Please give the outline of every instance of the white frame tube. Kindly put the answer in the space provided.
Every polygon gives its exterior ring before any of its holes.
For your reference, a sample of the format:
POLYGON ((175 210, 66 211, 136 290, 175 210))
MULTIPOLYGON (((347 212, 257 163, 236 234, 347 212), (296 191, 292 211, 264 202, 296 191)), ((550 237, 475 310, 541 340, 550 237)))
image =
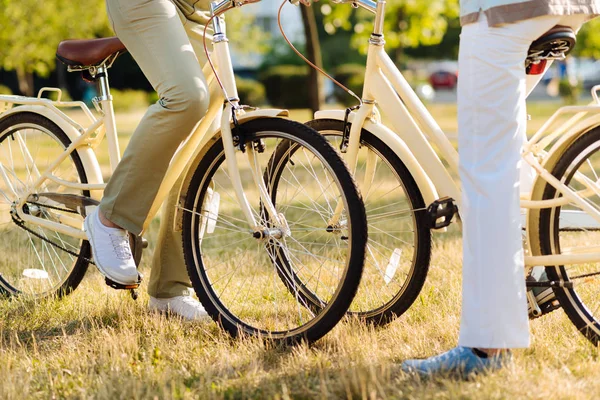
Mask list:
MULTIPOLYGON (((361 130, 366 120, 373 112, 373 105, 376 100, 396 130, 396 133, 406 142, 440 194, 453 197, 459 205, 461 197, 459 188, 452 178, 449 172, 458 173, 458 153, 442 130, 384 50, 384 45, 371 42, 369 46, 363 91, 363 101, 368 101, 354 116, 346 159, 353 173, 357 162, 357 153, 352 146, 358 143, 361 130), (436 145, 443 159, 450 165, 446 168, 432 147, 430 141, 436 145)), ((595 182, 585 181, 586 190, 574 192, 551 175, 540 163, 532 153, 536 154, 544 149, 537 149, 535 145, 541 142, 547 145, 555 139, 560 133, 565 132, 589 112, 596 113, 600 112, 600 102, 596 98, 596 102, 587 106, 569 106, 560 108, 524 146, 524 160, 537 171, 539 176, 563 194, 564 198, 548 200, 537 200, 523 199, 521 203, 524 208, 540 208, 572 202, 576 204, 596 221, 600 223, 600 212, 587 203, 584 198, 593 193, 600 191, 600 186, 595 182), (577 113, 558 128, 559 133, 555 133, 548 139, 550 127, 555 124, 560 116, 569 113, 577 113)), ((586 252, 578 254, 573 253, 545 256, 526 256, 525 261, 527 266, 544 265, 561 265, 600 261, 600 252, 586 252)), ((385 142, 386 138, 384 133, 381 138, 385 142)))

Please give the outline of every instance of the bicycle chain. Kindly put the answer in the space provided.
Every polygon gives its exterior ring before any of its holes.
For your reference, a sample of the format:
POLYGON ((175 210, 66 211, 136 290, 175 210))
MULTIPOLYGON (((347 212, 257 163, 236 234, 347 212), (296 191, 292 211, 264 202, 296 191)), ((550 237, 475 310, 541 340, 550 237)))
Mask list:
POLYGON ((59 211, 68 212, 66 213, 81 214, 77 211, 75 211, 70 209, 66 209, 58 207, 40 203, 36 202, 28 201, 27 204, 31 204, 42 207, 59 211))
MULTIPOLYGON (((95 265, 94 261, 62 246, 50 240, 25 226, 24 222, 17 220, 13 215, 12 217, 13 221, 16 225, 40 239, 75 257, 80 257, 85 261, 91 264, 95 265)), ((27 203, 46 208, 70 213, 79 214, 78 212, 73 210, 57 207, 35 202, 27 202, 27 203)), ((572 281, 576 279, 580 279, 587 278, 600 275, 600 272, 596 272, 570 277, 569 280, 572 281)), ((425 210, 426 208, 412 210, 417 211, 425 210)), ((540 283, 546 283, 544 282, 537 282, 540 283)))
MULTIPOLYGON (((38 233, 27 227, 23 221, 19 221, 13 214, 12 216, 13 222, 18 226, 41 240, 77 258, 81 257, 85 261, 95 266, 95 262, 93 260, 73 251, 66 248, 59 244, 52 241, 38 233)), ((65 211, 75 212, 71 210, 66 210, 56 207, 45 205, 38 203, 32 202, 28 202, 28 203, 53 209, 65 211)))
POLYGON ((581 279, 590 277, 600 275, 600 272, 595 272, 591 273, 569 277, 569 280, 581 279))

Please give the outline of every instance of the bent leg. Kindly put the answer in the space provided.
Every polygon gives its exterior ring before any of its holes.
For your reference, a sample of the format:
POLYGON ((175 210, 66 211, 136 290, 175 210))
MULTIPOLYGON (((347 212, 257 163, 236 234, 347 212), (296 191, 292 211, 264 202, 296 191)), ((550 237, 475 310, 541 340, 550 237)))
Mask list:
POLYGON ((160 100, 149 108, 133 135, 122 160, 109 181, 100 205, 103 214, 111 221, 131 232, 139 234, 173 155, 180 144, 191 132, 207 110, 209 99, 205 78, 174 4, 168 0, 107 0, 107 7, 116 32, 159 95, 160 100))
MULTIPOLYGON (((180 178, 175 184, 161 209, 161 221, 157 243, 151 263, 151 275, 148 290, 149 295, 156 298, 169 298, 187 294, 191 285, 183 255, 182 232, 175 229, 175 217, 182 214, 176 212, 176 208, 183 203, 181 196, 186 195, 180 192, 183 178, 180 178)), ((203 47, 202 40, 203 25, 189 21, 185 27, 201 67, 207 62, 203 47)), ((210 134, 218 129, 220 122, 220 112, 216 117, 207 134, 210 134)), ((211 93, 211 97, 218 96, 218 93, 211 93)), ((183 175, 187 174, 186 170, 183 175)))

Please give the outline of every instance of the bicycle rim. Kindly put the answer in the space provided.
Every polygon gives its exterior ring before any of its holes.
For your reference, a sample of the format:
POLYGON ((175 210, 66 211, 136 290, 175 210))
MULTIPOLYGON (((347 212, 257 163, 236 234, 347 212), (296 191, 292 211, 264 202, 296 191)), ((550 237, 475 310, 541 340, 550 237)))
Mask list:
MULTIPOLYGON (((592 343, 597 344, 600 340, 600 263, 596 262, 545 268, 550 280, 573 282, 576 286, 572 289, 556 288, 555 293, 562 307, 572 322, 592 343)), ((540 244, 543 254, 551 254, 582 253, 591 251, 600 252, 600 232, 597 222, 573 202, 563 206, 544 209, 540 211, 540 244)), ((563 155, 552 172, 560 181, 576 192, 585 190, 582 179, 598 183, 600 174, 600 130, 596 129, 587 133, 577 140, 563 155)), ((600 211, 600 198, 597 194, 589 193, 585 198, 587 203, 595 209, 600 211)), ((544 194, 544 200, 562 197, 553 187, 547 184, 544 194)))
MULTIPOLYGON (((278 119, 268 119, 246 124, 244 128, 247 147, 260 140, 267 147, 262 153, 256 153, 261 169, 267 175, 276 168, 269 164, 271 151, 284 143, 298 145, 301 149, 283 173, 285 183, 276 188, 278 195, 277 212, 285 218, 290 234, 282 237, 255 238, 239 207, 225 163, 221 140, 213 145, 200 163, 190 186, 184 213, 184 245, 189 270, 198 295, 213 318, 232 334, 247 334, 291 342, 303 339, 316 340, 332 328, 344 314, 351 301, 359 282, 366 238, 363 205, 344 164, 327 142, 305 126, 278 119), (343 205, 342 218, 343 224, 332 231, 327 225, 338 201, 343 205), (301 273, 310 289, 299 285, 291 277, 301 273), (318 293, 318 304, 308 302, 304 295, 308 292, 318 293)), ((244 190, 256 219, 262 227, 275 228, 261 201, 244 153, 237 153, 244 190)))
MULTIPOLYGON (((363 130, 361 136, 361 146, 354 178, 363 195, 368 223, 368 242, 363 276, 357 293, 349 311, 365 321, 379 325, 389 323, 408 309, 418 296, 426 278, 431 254, 431 233, 426 224, 426 217, 424 201, 416 183, 408 170, 390 148, 368 131, 363 130), (365 188, 365 176, 368 166, 367 157, 372 157, 371 165, 374 165, 373 181, 365 188)), ((339 148, 342 139, 341 132, 343 125, 342 121, 330 120, 316 120, 308 123, 330 141, 335 148, 339 148)))

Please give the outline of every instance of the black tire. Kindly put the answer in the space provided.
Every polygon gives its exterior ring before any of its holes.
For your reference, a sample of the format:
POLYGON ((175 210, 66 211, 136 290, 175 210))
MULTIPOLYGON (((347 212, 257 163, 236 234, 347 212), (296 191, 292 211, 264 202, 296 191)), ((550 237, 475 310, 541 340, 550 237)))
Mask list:
MULTIPOLYGON (((367 236, 364 206, 350 174, 341 158, 326 140, 305 125, 279 118, 264 118, 243 123, 240 128, 244 135, 240 140, 249 147, 261 142, 267 149, 262 153, 255 152, 258 159, 262 157, 268 162, 272 150, 278 143, 299 144, 312 156, 308 162, 315 178, 328 178, 332 183, 313 204, 314 218, 303 207, 293 207, 307 197, 312 200, 313 179, 305 179, 298 173, 298 185, 305 185, 292 196, 288 207, 277 204, 277 213, 285 216, 291 235, 282 238, 256 239, 249 228, 232 191, 225 190, 230 182, 226 169, 222 142, 220 138, 206 147, 194 172, 187 190, 183 215, 183 246, 189 274, 196 293, 210 316, 233 336, 244 335, 258 336, 278 342, 292 344, 302 340, 309 342, 319 339, 333 328, 345 314, 356 292, 362 273, 367 236), (315 278, 319 293, 327 291, 328 298, 315 308, 305 303, 299 294, 294 295, 282 282, 278 271, 283 265, 299 274, 306 267, 311 272, 316 265, 319 275, 315 278), (328 189, 341 196, 347 223, 344 233, 328 233, 318 208, 329 194, 328 189), (323 172, 316 174, 314 163, 323 164, 323 172), (310 252, 316 249, 322 252, 317 255, 310 252), (211 229, 211 221, 216 221, 211 229)), ((244 189, 257 221, 268 228, 274 228, 264 221, 268 218, 249 171, 242 169, 244 157, 240 157, 240 165, 244 189)))
MULTIPOLYGON (((10 201, 14 200, 5 180, 0 180, 0 252, 3 256, 0 262, 0 294, 9 296, 26 295, 34 297, 61 296, 71 293, 80 283, 86 273, 91 252, 88 242, 63 235, 51 230, 25 223, 25 226, 39 234, 45 236, 77 253, 77 257, 46 243, 15 224, 10 215, 10 201), (32 248, 29 253, 20 248, 15 249, 24 239, 32 248), (22 257, 28 261, 15 260, 14 257, 22 257), (34 284, 30 280, 37 280, 34 284)), ((14 184, 21 184, 23 179, 27 180, 31 178, 33 167, 24 172, 22 167, 10 168, 2 158, 7 157, 18 164, 18 153, 7 153, 7 148, 18 149, 19 140, 15 140, 15 135, 19 134, 33 159, 37 155, 43 159, 44 166, 33 160, 39 171, 43 172, 47 165, 54 161, 58 153, 63 151, 72 143, 67 135, 52 121, 38 114, 29 112, 19 112, 0 120, 0 160, 7 171, 21 171, 7 173, 14 184), (42 158, 41 149, 45 152, 53 153, 42 158)), ((59 171, 66 171, 72 179, 78 179, 80 183, 87 183, 87 177, 81 160, 77 152, 73 152, 65 161, 57 167, 59 171)), ((50 219, 57 216, 56 211, 40 208, 39 213, 50 219)), ((70 193, 86 196, 90 195, 89 191, 72 190, 70 193)), ((46 191, 53 191, 53 183, 48 182, 46 191)), ((26 155, 22 160, 26 166, 26 155)))
MULTIPOLYGON (((590 263, 564 266, 546 266, 546 272, 549 280, 582 283, 575 288, 554 288, 554 292, 561 306, 571 321, 585 337, 597 346, 600 341, 600 302, 598 280, 593 278, 590 282, 583 281, 580 276, 586 274, 600 273, 600 263, 590 263)), ((568 212, 577 212, 578 208, 573 204, 542 209, 539 214, 539 236, 541 255, 561 254, 561 248, 573 246, 584 246, 597 245, 600 235, 597 228, 590 228, 583 225, 574 228, 568 212)), ((596 128, 584 134, 564 151, 552 171, 552 175, 573 189, 581 189, 579 182, 571 180, 577 172, 583 173, 590 177, 589 168, 592 164, 592 159, 600 163, 600 128, 596 128)), ((543 194, 543 200, 563 197, 551 184, 546 184, 543 194)), ((597 209, 600 209, 600 196, 592 196, 585 199, 597 209)), ((596 170, 592 178, 597 179, 596 170)))
MULTIPOLYGON (((380 182, 380 186, 371 185, 369 193, 362 193, 367 213, 368 231, 368 247, 362 281, 349 313, 368 323, 376 325, 385 325, 404 313, 411 306, 418 296, 424 284, 428 272, 431 254, 431 233, 428 226, 423 197, 413 177, 404 164, 389 147, 369 131, 363 129, 361 133, 361 146, 364 151, 370 151, 378 157, 378 162, 382 167, 375 172, 374 182, 380 182), (393 249, 400 249, 403 257, 389 282, 384 281, 389 271, 382 275, 381 264, 388 261, 382 256, 393 257, 388 252, 393 249), (372 196, 381 186, 381 182, 387 184, 394 181, 398 183, 398 190, 385 191, 385 200, 372 196), (411 230, 404 235, 399 233, 389 234, 403 224, 409 226, 411 230), (411 211, 409 213, 398 215, 391 206, 411 211), (390 283, 395 283, 394 289, 384 292, 390 283), (381 219, 384 214, 390 218, 381 219), (402 276, 398 271, 405 271, 402 276), (391 247, 381 244, 385 242, 391 247)), ((338 120, 318 119, 306 123, 334 143, 334 147, 339 146, 343 128, 343 122, 338 120)), ((303 292, 307 301, 315 302, 316 294, 303 292)), ((283 148, 274 153, 273 157, 281 157, 287 153, 283 148)), ((355 178, 360 188, 361 181, 359 164, 355 178)), ((295 277, 296 284, 302 287, 301 280, 295 277)), ((274 198, 278 192, 273 191, 274 198)), ((279 165, 279 160, 274 163, 279 165)))

